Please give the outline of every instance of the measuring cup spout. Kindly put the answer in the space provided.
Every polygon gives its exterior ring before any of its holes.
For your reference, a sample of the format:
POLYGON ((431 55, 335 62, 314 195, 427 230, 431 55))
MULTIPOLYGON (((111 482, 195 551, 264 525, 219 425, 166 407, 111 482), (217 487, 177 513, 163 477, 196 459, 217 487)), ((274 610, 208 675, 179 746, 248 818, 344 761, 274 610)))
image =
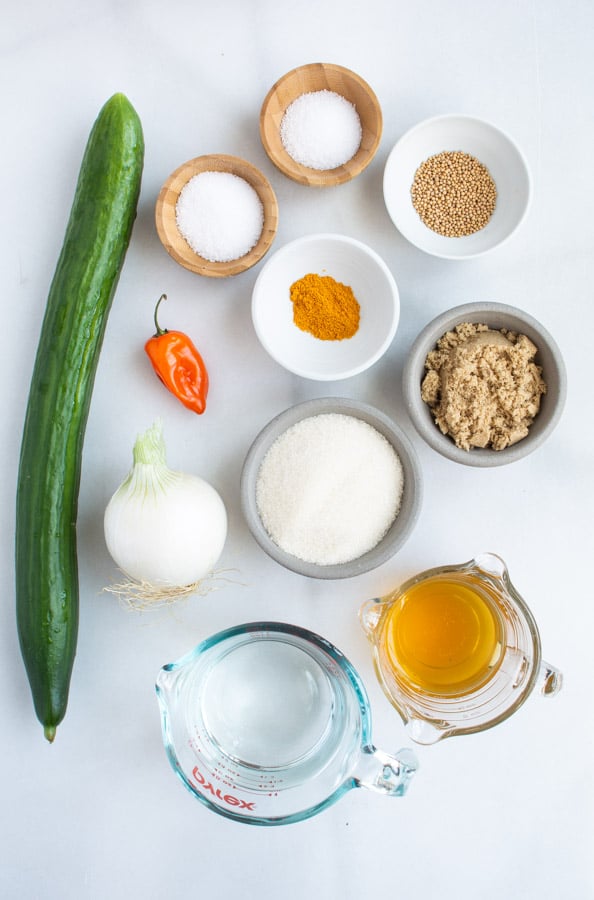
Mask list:
POLYGON ((362 626, 368 638, 372 639, 382 614, 382 610, 384 605, 382 600, 378 598, 374 598, 366 601, 362 604, 359 610, 359 618, 362 626))
POLYGON ((406 730, 412 740, 421 745, 430 745, 434 744, 453 733, 452 725, 444 721, 432 721, 412 716, 406 723, 406 730))
POLYGON ((171 689, 171 687, 175 679, 175 673, 172 665, 163 666, 158 673, 156 681, 156 686, 157 690, 166 692, 171 689))
POLYGON ((475 567, 492 576, 501 580, 508 578, 508 569, 503 559, 497 554, 490 552, 484 552, 477 555, 472 561, 475 567))
POLYGON ((159 671, 156 681, 155 686, 157 696, 162 713, 166 716, 171 714, 178 704, 178 700, 176 686, 180 675, 178 667, 173 664, 168 664, 159 671))
POLYGON ((379 750, 372 746, 363 748, 357 771, 354 776, 354 780, 357 786, 390 796, 403 796, 406 792, 410 782, 418 768, 418 761, 413 751, 408 748, 400 749, 395 756, 391 755, 379 750))

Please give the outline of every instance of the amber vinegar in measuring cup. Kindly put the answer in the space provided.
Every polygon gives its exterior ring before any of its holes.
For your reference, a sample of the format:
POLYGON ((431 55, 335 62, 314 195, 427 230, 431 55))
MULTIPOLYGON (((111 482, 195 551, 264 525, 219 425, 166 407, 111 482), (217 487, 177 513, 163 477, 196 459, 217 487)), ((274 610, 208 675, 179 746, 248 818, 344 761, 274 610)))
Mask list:
POLYGON ((419 580, 401 593, 387 613, 382 638, 385 657, 401 677, 419 690, 437 694, 456 695, 470 692, 490 677, 497 668, 503 652, 504 628, 501 613, 495 601, 474 574, 441 573, 432 578, 419 580))
POLYGON ((361 622, 373 646, 376 671, 383 689, 406 723, 410 736, 419 743, 430 744, 448 736, 479 731, 494 725, 511 715, 539 684, 542 694, 553 695, 561 688, 561 672, 541 660, 540 636, 532 614, 511 583, 505 564, 497 555, 486 553, 467 563, 431 569, 413 578, 384 598, 364 603, 360 611, 361 622))

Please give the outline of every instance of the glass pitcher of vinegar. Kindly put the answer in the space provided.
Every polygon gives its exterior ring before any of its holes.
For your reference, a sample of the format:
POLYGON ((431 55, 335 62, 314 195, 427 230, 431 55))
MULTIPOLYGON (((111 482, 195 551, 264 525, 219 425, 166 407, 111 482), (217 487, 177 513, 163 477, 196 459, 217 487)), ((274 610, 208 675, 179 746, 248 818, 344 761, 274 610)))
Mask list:
POLYGON ((427 745, 448 736, 476 732, 494 725, 514 713, 539 683, 542 694, 553 695, 561 688, 562 676, 558 670, 542 661, 540 638, 534 617, 511 583, 505 563, 497 555, 486 553, 467 563, 431 569, 416 576, 382 599, 367 601, 360 609, 361 622, 373 646, 376 672, 385 692, 402 717, 413 740, 427 745))

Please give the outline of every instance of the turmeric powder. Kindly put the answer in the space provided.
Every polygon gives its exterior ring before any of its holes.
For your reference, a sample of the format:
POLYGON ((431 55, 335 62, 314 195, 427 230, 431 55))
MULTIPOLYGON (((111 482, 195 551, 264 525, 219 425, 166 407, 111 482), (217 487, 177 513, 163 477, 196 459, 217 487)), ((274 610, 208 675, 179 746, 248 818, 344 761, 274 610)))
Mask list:
POLYGON ((309 273, 291 285, 290 295, 293 306, 293 321, 301 330, 306 331, 321 340, 340 340, 351 337, 358 331, 360 319, 360 307, 350 287, 337 281, 330 276, 321 276, 309 273))

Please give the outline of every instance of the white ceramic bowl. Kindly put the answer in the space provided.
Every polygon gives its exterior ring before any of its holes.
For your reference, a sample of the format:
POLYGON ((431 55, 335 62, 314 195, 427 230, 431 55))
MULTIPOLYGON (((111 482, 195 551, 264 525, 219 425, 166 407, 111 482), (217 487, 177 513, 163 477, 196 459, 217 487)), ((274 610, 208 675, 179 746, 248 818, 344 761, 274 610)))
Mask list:
POLYGON ((329 381, 345 379, 366 370, 380 358, 391 344, 398 326, 400 307, 398 287, 388 267, 375 251, 356 239, 337 234, 313 234, 294 240, 274 253, 264 265, 254 285, 252 301, 252 315, 255 331, 263 347, 275 361, 294 374, 314 380, 329 381), (351 287, 361 309, 360 326, 353 337, 341 340, 321 340, 301 330, 294 324, 290 288, 293 283, 309 273, 328 276, 351 287))
POLYGON ((558 346, 546 328, 526 312, 507 304, 492 302, 476 302, 462 305, 444 312, 426 325, 412 345, 403 371, 403 393, 407 410, 416 429, 425 442, 443 456, 455 462, 474 467, 489 467, 505 465, 523 458, 535 450, 547 439, 558 423, 564 407, 567 389, 565 365, 558 346), (542 375, 548 389, 542 397, 539 411, 529 429, 528 435, 515 444, 499 451, 485 448, 473 448, 467 451, 458 447, 449 435, 444 435, 436 424, 430 408, 421 398, 421 384, 425 374, 425 362, 428 352, 434 349, 438 340, 457 325, 465 322, 484 324, 495 330, 503 328, 526 335, 539 349, 534 361, 542 367, 542 375))
POLYGON ((487 122, 466 115, 443 115, 423 121, 404 134, 390 152, 385 167, 383 184, 384 200, 391 219, 402 235, 415 246, 432 255, 452 259, 463 259, 478 256, 500 245, 514 233, 527 214, 531 198, 531 178, 527 164, 520 150, 508 135, 487 122), (413 206, 410 192, 416 170, 427 158, 445 151, 462 151, 473 156, 486 166, 495 182, 497 190, 496 207, 487 225, 481 230, 471 235, 451 238, 436 234, 424 224, 413 206))
POLYGON ((422 500, 422 474, 414 447, 400 427, 381 411, 366 403, 351 399, 330 397, 306 401, 289 408, 271 420, 256 437, 246 456, 241 477, 241 505, 245 519, 254 539, 269 556, 285 568, 305 576, 322 579, 344 579, 375 569, 393 556, 409 537, 418 519, 422 500), (292 555, 273 542, 260 519, 256 502, 256 489, 260 468, 264 458, 275 440, 289 428, 306 418, 328 413, 353 416, 369 424, 387 439, 399 456, 403 470, 403 493, 399 513, 384 537, 375 547, 354 560, 339 564, 321 565, 304 561, 292 555))

